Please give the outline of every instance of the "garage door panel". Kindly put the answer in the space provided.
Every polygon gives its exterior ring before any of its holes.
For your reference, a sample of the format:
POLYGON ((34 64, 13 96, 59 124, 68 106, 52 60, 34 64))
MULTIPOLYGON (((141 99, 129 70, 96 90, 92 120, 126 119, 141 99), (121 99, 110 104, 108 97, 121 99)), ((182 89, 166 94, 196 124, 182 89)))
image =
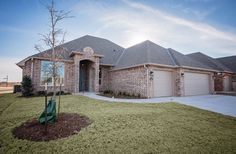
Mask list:
POLYGON ((200 95, 209 94, 209 75, 207 74, 193 73, 189 73, 185 72, 184 77, 184 84, 185 96, 194 95, 200 95))
POLYGON ((172 81, 173 81, 172 78, 172 72, 166 71, 154 71, 154 95, 155 97, 172 96, 172 88, 173 90, 172 81))

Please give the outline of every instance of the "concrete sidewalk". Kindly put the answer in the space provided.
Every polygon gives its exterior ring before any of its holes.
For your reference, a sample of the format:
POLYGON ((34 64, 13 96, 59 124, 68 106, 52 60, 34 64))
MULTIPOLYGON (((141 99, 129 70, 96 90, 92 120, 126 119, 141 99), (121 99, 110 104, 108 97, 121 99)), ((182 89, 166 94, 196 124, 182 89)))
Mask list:
POLYGON ((85 92, 87 93, 80 93, 77 95, 81 95, 86 96, 95 99, 107 101, 112 102, 121 102, 140 103, 152 103, 171 102, 175 102, 203 109, 219 113, 236 117, 236 97, 234 96, 214 95, 202 95, 198 96, 178 97, 163 97, 159 98, 141 99, 128 99, 110 98, 106 97, 97 95, 94 93, 89 93, 85 92))

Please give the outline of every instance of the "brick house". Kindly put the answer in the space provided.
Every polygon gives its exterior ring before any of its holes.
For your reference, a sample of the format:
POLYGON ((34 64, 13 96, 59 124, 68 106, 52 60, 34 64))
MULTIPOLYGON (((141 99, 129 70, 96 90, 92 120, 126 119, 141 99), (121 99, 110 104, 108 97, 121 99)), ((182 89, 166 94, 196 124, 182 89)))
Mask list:
MULTIPOLYGON (((221 66, 223 70, 213 67, 207 63, 204 63, 189 55, 185 55, 172 49, 166 49, 150 41, 146 41, 128 48, 124 48, 106 39, 86 35, 82 37, 66 43, 60 46, 64 48, 62 55, 59 61, 62 65, 58 78, 63 82, 63 91, 74 93, 78 93, 83 91, 96 92, 96 93, 108 90, 118 93, 124 93, 148 98, 151 97, 174 96, 184 96, 193 95, 210 94, 215 91, 214 81, 221 72, 232 74, 233 71, 219 62, 216 64, 221 66)), ((49 64, 51 50, 49 50, 30 56, 16 64, 23 69, 23 76, 26 75, 30 76, 32 80, 34 89, 35 92, 44 90, 44 83, 46 82, 52 85, 52 80, 50 76, 46 76, 43 72, 43 68, 49 64)), ((60 49, 56 50, 56 52, 60 52, 60 49)), ((231 87, 231 83, 229 83, 228 87, 231 87)), ((53 88, 49 86, 49 91, 53 88)))

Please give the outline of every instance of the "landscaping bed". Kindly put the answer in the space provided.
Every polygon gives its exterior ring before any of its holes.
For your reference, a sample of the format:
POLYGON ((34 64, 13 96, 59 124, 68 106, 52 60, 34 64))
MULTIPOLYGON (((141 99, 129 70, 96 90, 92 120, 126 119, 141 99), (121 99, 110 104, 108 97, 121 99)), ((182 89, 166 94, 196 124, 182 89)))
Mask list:
POLYGON ((20 126, 15 128, 13 131, 13 133, 16 138, 29 140, 34 141, 46 141, 58 139, 67 137, 76 134, 78 134, 81 129, 88 126, 91 122, 89 118, 88 117, 73 113, 64 113, 60 114, 55 123, 51 124, 49 123, 47 126, 47 132, 45 132, 45 125, 40 124, 37 119, 35 119, 28 121, 24 123, 20 126))
POLYGON ((140 96, 142 95, 138 94, 138 95, 126 93, 127 92, 122 92, 114 93, 113 91, 107 90, 109 91, 105 91, 103 92, 98 94, 98 95, 107 97, 111 98, 115 98, 128 99, 143 99, 145 98, 140 96))

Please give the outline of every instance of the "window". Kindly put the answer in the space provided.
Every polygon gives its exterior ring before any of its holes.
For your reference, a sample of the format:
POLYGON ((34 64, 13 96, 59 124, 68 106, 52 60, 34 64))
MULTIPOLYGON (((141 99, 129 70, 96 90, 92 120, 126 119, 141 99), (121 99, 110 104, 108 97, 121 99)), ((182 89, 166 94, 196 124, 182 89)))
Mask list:
MULTIPOLYGON (((41 61, 41 75, 40 82, 41 80, 41 85, 44 85, 46 83, 50 86, 52 86, 54 82, 53 79, 53 62, 47 61, 41 61)), ((64 83, 64 63, 60 62, 56 62, 56 74, 55 81, 57 86, 61 85, 60 84, 60 81, 63 85, 64 83)))
POLYGON ((102 70, 103 69, 99 68, 99 85, 101 85, 102 75, 102 70))

